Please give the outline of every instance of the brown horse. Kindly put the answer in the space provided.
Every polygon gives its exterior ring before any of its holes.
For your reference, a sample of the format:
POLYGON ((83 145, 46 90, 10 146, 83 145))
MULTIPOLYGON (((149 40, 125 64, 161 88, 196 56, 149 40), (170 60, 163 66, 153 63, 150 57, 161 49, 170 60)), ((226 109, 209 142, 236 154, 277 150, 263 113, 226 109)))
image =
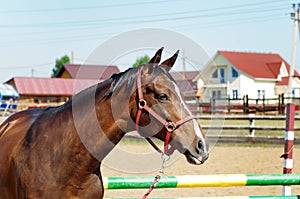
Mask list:
POLYGON ((100 169, 101 161, 107 155, 126 133, 136 129, 145 137, 152 136, 165 141, 184 155, 191 164, 202 164, 208 157, 207 146, 202 131, 197 122, 190 113, 181 97, 179 90, 169 72, 177 57, 177 53, 159 65, 162 47, 148 63, 137 68, 132 68, 122 73, 113 75, 110 79, 86 89, 74 96, 62 106, 22 111, 13 115, 0 125, 0 199, 23 198, 102 198, 104 193, 100 169))

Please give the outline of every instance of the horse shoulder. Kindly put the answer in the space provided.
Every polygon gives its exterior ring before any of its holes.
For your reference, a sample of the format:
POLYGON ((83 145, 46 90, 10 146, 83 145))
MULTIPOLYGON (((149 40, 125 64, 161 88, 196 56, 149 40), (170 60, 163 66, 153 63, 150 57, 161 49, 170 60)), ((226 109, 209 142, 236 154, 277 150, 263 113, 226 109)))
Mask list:
POLYGON ((11 174, 12 161, 14 154, 18 153, 16 150, 18 145, 19 145, 26 134, 28 130, 39 114, 41 110, 30 110, 26 111, 19 112, 13 115, 1 124, 0 129, 0 149, 1 153, 0 160, 0 198, 7 196, 9 198, 7 194, 13 191, 7 191, 12 189, 16 189, 15 185, 16 181, 12 172, 11 174))

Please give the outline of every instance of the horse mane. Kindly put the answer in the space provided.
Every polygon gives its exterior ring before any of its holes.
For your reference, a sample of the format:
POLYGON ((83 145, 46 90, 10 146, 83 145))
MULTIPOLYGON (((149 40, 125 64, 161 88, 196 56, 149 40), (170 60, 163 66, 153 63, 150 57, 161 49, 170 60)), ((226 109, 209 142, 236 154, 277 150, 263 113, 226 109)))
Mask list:
MULTIPOLYGON (((123 72, 121 72, 117 74, 114 74, 107 80, 111 82, 111 86, 110 87, 104 95, 104 97, 108 97, 110 96, 115 92, 122 88, 125 83, 126 85, 126 91, 131 89, 133 86, 136 80, 137 73, 139 67, 131 68, 130 68, 123 72)), ((101 86, 101 83, 98 85, 101 86)))
MULTIPOLYGON (((117 91, 122 88, 125 83, 126 85, 126 91, 128 90, 130 91, 132 88, 136 80, 137 72, 140 67, 143 67, 147 65, 141 65, 138 67, 130 68, 123 72, 117 74, 113 74, 108 81, 111 82, 111 86, 110 87, 104 95, 104 97, 108 97, 112 95, 112 93, 117 91)), ((175 81, 168 71, 165 68, 161 67, 155 67, 151 74, 153 74, 150 80, 151 81, 153 81, 158 75, 163 74, 164 74, 173 81, 175 82, 175 81)), ((102 86, 102 83, 100 83, 99 86, 102 86)), ((126 92, 127 93, 129 94, 129 92, 126 92)))

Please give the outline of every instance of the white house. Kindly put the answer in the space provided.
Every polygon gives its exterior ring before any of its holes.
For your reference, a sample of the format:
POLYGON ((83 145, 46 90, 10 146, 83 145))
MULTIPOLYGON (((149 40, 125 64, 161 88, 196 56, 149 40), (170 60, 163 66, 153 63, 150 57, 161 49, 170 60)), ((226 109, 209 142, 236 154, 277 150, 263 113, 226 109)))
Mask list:
MULTIPOLYGON (((239 52, 229 51, 218 51, 211 60, 205 67, 200 75, 195 78, 198 84, 198 88, 202 88, 202 93, 209 97, 222 98, 230 96, 232 98, 240 98, 247 94, 251 98, 272 98, 277 97, 280 93, 285 93, 288 83, 288 79, 290 66, 279 54, 267 53, 239 52)), ((295 77, 293 81, 293 94, 296 98, 300 96, 300 84, 299 75, 295 70, 295 77)))

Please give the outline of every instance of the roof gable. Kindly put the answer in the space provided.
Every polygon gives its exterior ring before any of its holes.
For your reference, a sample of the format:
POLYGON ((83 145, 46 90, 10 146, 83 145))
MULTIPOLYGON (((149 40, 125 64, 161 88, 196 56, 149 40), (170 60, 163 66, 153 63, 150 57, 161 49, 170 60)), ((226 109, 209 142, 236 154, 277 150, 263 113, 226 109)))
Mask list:
POLYGON ((279 73, 280 75, 280 70, 282 66, 282 62, 277 62, 275 63, 266 63, 267 66, 270 71, 274 77, 278 78, 279 73))
MULTIPOLYGON (((260 53, 244 52, 222 51, 218 51, 219 54, 223 56, 235 67, 239 70, 255 78, 277 79, 279 74, 280 74, 280 69, 283 62, 289 72, 289 65, 279 54, 267 53, 260 53)), ((295 74, 297 73, 295 70, 295 74)))
POLYGON ((120 72, 117 66, 109 65, 90 65, 72 64, 63 64, 63 66, 59 72, 58 73, 56 77, 61 77, 61 76, 65 70, 68 73, 71 78, 84 79, 98 79, 103 80, 108 79, 112 75, 120 72))

